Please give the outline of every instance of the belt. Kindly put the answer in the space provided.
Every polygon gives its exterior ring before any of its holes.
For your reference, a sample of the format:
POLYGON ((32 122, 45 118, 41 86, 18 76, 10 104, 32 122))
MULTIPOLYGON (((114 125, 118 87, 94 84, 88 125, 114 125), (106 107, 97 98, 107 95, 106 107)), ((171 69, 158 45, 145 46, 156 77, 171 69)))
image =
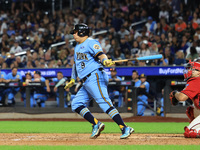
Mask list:
MULTIPOLYGON (((87 79, 87 78, 91 76, 91 73, 90 73, 84 77, 81 81, 83 84, 87 79)), ((105 69, 101 68, 98 68, 99 71, 103 71, 105 69)))

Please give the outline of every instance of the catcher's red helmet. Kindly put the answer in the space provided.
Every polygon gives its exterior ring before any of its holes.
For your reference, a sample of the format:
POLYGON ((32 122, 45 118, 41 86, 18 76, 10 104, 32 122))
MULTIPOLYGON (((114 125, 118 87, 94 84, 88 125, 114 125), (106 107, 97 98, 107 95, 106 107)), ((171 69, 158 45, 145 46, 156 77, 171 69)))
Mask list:
POLYGON ((200 63, 198 62, 192 61, 194 62, 190 61, 188 61, 190 62, 185 65, 184 73, 184 77, 186 80, 190 78, 192 75, 192 71, 196 70, 200 71, 200 63))

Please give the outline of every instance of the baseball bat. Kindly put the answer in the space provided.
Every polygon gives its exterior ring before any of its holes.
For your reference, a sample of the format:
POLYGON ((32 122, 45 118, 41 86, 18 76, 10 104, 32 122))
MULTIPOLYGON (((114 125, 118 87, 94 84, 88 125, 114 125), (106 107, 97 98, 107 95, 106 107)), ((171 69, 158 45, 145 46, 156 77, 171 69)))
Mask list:
POLYGON ((139 57, 137 58, 127 59, 120 60, 112 61, 116 63, 120 62, 124 62, 138 60, 147 60, 160 59, 162 58, 162 54, 157 54, 159 55, 154 55, 139 57))

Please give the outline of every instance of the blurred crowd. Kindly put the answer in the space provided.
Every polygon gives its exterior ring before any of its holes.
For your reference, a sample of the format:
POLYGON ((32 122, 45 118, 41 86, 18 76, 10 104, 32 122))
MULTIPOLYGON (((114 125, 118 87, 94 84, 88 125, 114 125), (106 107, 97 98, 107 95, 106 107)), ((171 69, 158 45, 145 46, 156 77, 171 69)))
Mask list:
POLYGON ((39 5, 43 2, 36 0, 12 0, 9 9, 1 9, 0 14, 0 65, 3 69, 16 67, 21 68, 47 68, 72 67, 74 50, 74 43, 70 41, 74 38, 70 33, 76 23, 85 23, 91 28, 91 34, 101 31, 107 31, 106 33, 100 34, 92 37, 99 41, 104 51, 111 59, 116 60, 125 59, 158 54, 162 54, 163 58, 159 60, 147 61, 131 61, 127 63, 120 63, 115 65, 120 66, 153 66, 158 65, 162 66, 171 65, 182 65, 189 60, 199 59, 200 49, 200 0, 189 0, 91 0, 85 1, 79 0, 73 1, 73 7, 71 10, 68 3, 62 6, 62 10, 51 11, 51 7, 47 10, 40 8, 47 8, 39 5), (53 47, 50 45, 65 41, 64 45, 53 47), (81 2, 84 2, 80 7, 81 2))

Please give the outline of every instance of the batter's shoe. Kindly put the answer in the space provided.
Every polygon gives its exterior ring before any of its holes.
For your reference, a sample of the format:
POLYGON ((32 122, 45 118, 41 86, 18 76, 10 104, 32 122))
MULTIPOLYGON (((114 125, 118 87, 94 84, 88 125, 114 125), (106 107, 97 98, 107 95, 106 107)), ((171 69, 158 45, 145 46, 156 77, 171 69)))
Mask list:
POLYGON ((92 139, 96 139, 99 135, 100 137, 100 133, 104 130, 105 126, 104 124, 99 121, 98 122, 96 125, 93 125, 92 135, 89 137, 92 139))
POLYGON ((121 134, 120 139, 125 139, 129 137, 134 131, 134 129, 130 127, 126 126, 122 128, 122 136, 121 134))

